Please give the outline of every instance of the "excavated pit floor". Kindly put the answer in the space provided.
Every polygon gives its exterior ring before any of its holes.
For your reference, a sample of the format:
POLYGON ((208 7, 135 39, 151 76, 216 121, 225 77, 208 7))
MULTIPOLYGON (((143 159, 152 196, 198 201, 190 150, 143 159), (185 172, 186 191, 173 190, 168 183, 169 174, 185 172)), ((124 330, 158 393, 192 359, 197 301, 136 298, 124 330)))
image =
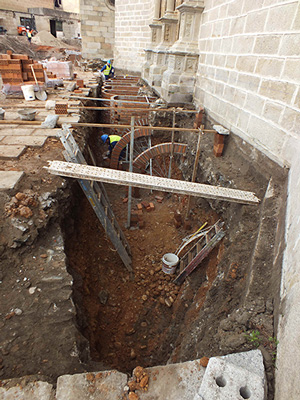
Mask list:
MULTIPOLYGON (((182 324, 198 290, 203 287, 197 301, 204 302, 205 295, 217 275, 217 264, 222 252, 222 245, 215 249, 211 254, 181 287, 173 283, 174 275, 165 274, 162 270, 162 258, 165 253, 175 252, 184 237, 188 234, 197 230, 205 221, 212 225, 218 218, 216 213, 199 209, 193 214, 191 230, 187 231, 182 227, 177 230, 174 223, 174 211, 185 209, 186 198, 174 195, 168 196, 162 193, 141 191, 141 197, 133 200, 133 207, 142 200, 155 203, 155 211, 147 212, 144 208, 143 217, 145 228, 124 230, 132 251, 132 259, 134 278, 130 276, 110 242, 106 238, 102 227, 92 211, 86 199, 81 196, 77 197, 77 206, 72 215, 76 228, 66 235, 66 249, 69 265, 69 271, 75 278, 74 297, 77 308, 78 322, 91 345, 91 354, 94 360, 103 362, 107 367, 129 373, 137 365, 150 366, 166 364, 177 343, 179 331, 169 332, 170 324, 182 324), (157 195, 164 198, 161 203, 156 200, 157 195), (189 293, 186 297, 183 292, 189 286, 189 293)), ((109 187, 109 193, 115 213, 121 226, 125 225, 127 217, 127 204, 122 201, 126 194, 125 188, 109 187)))

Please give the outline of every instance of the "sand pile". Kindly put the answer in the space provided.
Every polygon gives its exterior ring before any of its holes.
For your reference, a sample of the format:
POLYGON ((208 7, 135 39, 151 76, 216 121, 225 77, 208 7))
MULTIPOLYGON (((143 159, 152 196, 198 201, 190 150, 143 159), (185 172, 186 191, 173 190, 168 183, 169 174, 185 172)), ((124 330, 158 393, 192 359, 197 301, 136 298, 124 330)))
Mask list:
POLYGON ((31 58, 35 58, 36 54, 34 50, 30 45, 27 38, 22 36, 10 36, 6 35, 4 36, 0 36, 0 53, 6 53, 7 50, 11 50, 16 54, 26 54, 31 58))
POLYGON ((37 45, 50 46, 60 48, 66 48, 73 47, 68 45, 63 41, 54 37, 50 32, 46 31, 40 31, 39 33, 32 38, 32 43, 36 44, 37 45))

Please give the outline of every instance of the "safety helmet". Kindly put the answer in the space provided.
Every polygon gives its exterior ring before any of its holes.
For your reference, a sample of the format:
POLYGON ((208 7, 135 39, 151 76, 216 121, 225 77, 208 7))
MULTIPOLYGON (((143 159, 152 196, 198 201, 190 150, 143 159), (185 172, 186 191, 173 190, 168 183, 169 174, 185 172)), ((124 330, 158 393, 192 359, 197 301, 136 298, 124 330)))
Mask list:
POLYGON ((101 140, 105 143, 108 138, 108 135, 107 134, 103 134, 101 137, 101 140))
POLYGON ((111 64, 111 60, 109 59, 107 62, 107 64, 111 64))

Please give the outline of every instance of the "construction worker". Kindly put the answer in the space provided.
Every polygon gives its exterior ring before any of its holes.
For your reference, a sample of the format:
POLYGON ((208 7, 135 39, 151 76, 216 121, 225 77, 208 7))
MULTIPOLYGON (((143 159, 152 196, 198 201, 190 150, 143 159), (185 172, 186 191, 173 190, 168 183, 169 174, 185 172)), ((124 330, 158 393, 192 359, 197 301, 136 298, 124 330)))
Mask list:
POLYGON ((112 65, 111 60, 108 60, 106 64, 102 67, 101 72, 103 72, 105 79, 106 80, 107 80, 114 77, 114 67, 112 65))
POLYGON ((27 36, 29 43, 31 43, 32 35, 32 31, 28 25, 26 29, 27 31, 27 36))
MULTIPOLYGON (((110 158, 112 150, 119 141, 121 138, 121 136, 117 135, 110 135, 104 134, 101 136, 101 140, 102 140, 104 144, 108 144, 109 148, 108 154, 107 154, 109 158, 110 158)), ((123 151, 126 149, 123 149, 120 155, 120 159, 124 156, 125 152, 123 151)))

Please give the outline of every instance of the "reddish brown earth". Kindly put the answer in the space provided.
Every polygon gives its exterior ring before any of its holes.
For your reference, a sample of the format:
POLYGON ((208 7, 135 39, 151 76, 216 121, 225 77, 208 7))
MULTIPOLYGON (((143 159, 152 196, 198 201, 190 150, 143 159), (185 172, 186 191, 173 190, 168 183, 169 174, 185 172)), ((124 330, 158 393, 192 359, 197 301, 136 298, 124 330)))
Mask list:
MULTIPOLYGON (((162 193, 152 193, 144 191, 140 199, 134 199, 135 206, 141 200, 153 202, 156 210, 149 212, 143 210, 144 228, 124 231, 131 248, 134 274, 134 279, 131 278, 109 241, 104 238, 103 231, 85 199, 81 199, 77 209, 81 212, 75 216, 77 228, 72 235, 67 235, 67 253, 71 273, 76 272, 75 276, 80 276, 80 282, 84 282, 76 287, 75 292, 79 291, 75 299, 82 301, 81 306, 85 310, 80 312, 86 326, 84 330, 84 335, 90 339, 92 357, 110 367, 129 372, 138 364, 146 366, 163 364, 169 355, 161 352, 160 345, 165 339, 165 334, 172 318, 183 318, 187 308, 179 309, 180 298, 185 285, 178 286, 171 282, 176 275, 172 276, 163 272, 161 259, 165 253, 176 251, 185 236, 197 230, 206 221, 210 224, 214 223, 218 217, 213 213, 207 214, 200 210, 193 216, 192 228, 189 233, 182 228, 176 229, 174 222, 174 211, 180 209, 184 215, 183 198, 176 195, 168 196, 162 193), (161 204, 154 198, 158 194, 164 198, 161 204), (104 298, 108 297, 106 303, 101 305, 101 294, 104 298), (174 304, 168 307, 165 300, 171 299, 174 304)), ((208 280, 199 291, 196 298, 199 308, 204 303, 205 295, 217 272, 217 258, 218 250, 216 249, 201 267, 192 274, 191 279, 198 280, 207 274, 208 280)), ((115 212, 121 225, 125 225, 127 218, 127 204, 121 200, 126 196, 123 188, 110 187, 109 193, 113 203, 115 212)))

